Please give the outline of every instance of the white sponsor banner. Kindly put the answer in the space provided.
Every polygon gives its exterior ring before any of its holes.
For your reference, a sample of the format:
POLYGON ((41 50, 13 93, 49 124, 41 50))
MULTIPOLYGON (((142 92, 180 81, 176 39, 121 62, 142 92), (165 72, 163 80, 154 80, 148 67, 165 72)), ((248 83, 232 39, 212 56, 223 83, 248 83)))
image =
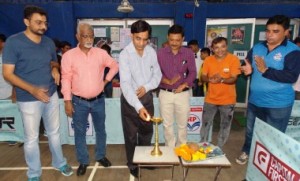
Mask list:
MULTIPOLYGON (((0 141, 16 141, 23 142, 23 137, 24 133, 22 119, 21 121, 21 116, 16 104, 12 104, 10 100, 0 100, 0 141)), ((124 140, 123 133, 121 117, 120 99, 118 98, 105 99, 105 111, 106 115, 105 126, 107 137, 107 144, 124 144, 124 140)), ((189 121, 189 126, 192 132, 187 135, 189 142, 200 142, 200 137, 199 135, 200 131, 201 123, 196 122, 201 121, 202 117, 202 113, 201 109, 204 101, 202 97, 190 97, 191 115, 189 121)), ((74 144, 74 131, 72 123, 72 119, 68 118, 65 113, 63 100, 60 100, 60 106, 59 104, 60 114, 60 132, 61 144, 74 144)), ((87 124, 87 133, 86 140, 87 144, 95 144, 96 139, 91 117, 89 117, 87 124)), ((161 123, 159 126, 159 142, 164 143, 163 125, 161 123)), ((158 98, 154 98, 153 100, 156 115, 160 115, 159 110, 159 102, 158 98)), ((209 140, 211 140, 211 131, 210 133, 209 140)))
POLYGON ((300 165, 299 163, 300 143, 296 140, 274 128, 268 124, 256 118, 255 123, 253 136, 249 159, 246 177, 247 181, 269 180, 272 181, 300 181, 300 165))

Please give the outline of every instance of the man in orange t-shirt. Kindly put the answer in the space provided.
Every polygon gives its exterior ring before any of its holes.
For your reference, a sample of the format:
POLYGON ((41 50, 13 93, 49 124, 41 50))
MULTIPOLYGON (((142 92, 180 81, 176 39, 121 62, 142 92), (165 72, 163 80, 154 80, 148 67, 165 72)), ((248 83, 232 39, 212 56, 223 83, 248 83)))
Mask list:
POLYGON ((202 122, 203 122, 200 133, 201 139, 202 142, 206 142, 208 138, 209 131, 214 119, 215 115, 219 110, 221 119, 220 124, 220 131, 217 145, 221 148, 226 142, 229 136, 234 111, 234 107, 236 102, 236 92, 235 85, 237 78, 240 73, 240 62, 238 58, 234 55, 228 52, 227 39, 223 37, 218 37, 212 41, 212 48, 214 55, 206 58, 203 64, 202 74, 201 76, 202 82, 208 82, 208 90, 205 99, 202 118, 202 122))

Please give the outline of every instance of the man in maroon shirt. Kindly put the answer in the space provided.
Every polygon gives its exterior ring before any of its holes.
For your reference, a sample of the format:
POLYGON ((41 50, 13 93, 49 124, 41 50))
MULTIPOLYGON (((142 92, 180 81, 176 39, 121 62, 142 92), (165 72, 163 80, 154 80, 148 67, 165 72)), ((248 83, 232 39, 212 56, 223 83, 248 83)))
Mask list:
POLYGON ((181 25, 173 25, 168 31, 168 41, 169 47, 161 48, 158 52, 158 61, 163 75, 162 80, 159 86, 160 90, 159 98, 160 104, 160 109, 161 115, 164 119, 163 123, 164 127, 165 142, 166 146, 174 147, 178 145, 186 143, 187 137, 187 122, 189 115, 190 109, 190 105, 189 100, 190 96, 189 89, 193 86, 193 82, 196 77, 196 69, 194 57, 194 54, 191 49, 182 47, 182 43, 184 39, 184 31, 181 25), (177 145, 176 143, 176 138, 174 134, 174 127, 173 129, 174 120, 176 120, 178 132, 177 145), (175 113, 175 119, 173 118, 175 113))

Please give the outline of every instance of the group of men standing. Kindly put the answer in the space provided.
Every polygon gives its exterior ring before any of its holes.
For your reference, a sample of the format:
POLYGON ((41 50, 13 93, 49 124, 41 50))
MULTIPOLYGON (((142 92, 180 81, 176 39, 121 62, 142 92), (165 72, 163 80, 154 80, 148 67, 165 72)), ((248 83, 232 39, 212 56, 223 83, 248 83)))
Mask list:
MULTIPOLYGON (((190 49, 182 46, 184 39, 184 29, 179 25, 174 25, 168 29, 168 47, 159 49, 157 53, 148 44, 152 30, 150 25, 145 20, 139 20, 131 25, 131 43, 122 50, 119 57, 119 65, 103 50, 93 47, 94 33, 92 26, 84 23, 78 24, 76 36, 78 43, 77 47, 70 50, 62 56, 61 68, 58 63, 53 42, 43 34, 47 29, 47 13, 42 9, 35 6, 27 6, 24 11, 24 22, 26 26, 26 30, 8 38, 3 55, 3 72, 4 78, 16 87, 17 103, 21 112, 24 129, 24 144, 25 158, 29 168, 27 175, 29 180, 40 180, 41 174, 40 156, 38 142, 40 118, 43 117, 44 124, 47 131, 52 158, 52 165, 65 175, 70 176, 73 172, 63 156, 59 136, 59 122, 58 97, 56 91, 56 85, 62 84, 62 93, 64 97, 66 114, 73 119, 75 135, 75 145, 77 159, 80 165, 77 170, 77 176, 84 175, 90 162, 86 141, 86 126, 88 114, 91 114, 96 134, 96 140, 95 159, 106 168, 112 165, 106 157, 105 106, 103 91, 105 86, 119 70, 122 93, 121 98, 121 114, 128 168, 133 176, 138 177, 137 165, 133 163, 134 148, 138 145, 150 145, 153 133, 153 123, 147 118, 154 116, 153 96, 151 91, 159 87, 160 114, 163 120, 165 142, 166 146, 174 147, 187 142, 187 122, 190 110, 189 91, 193 86, 197 72, 194 52, 190 49), (177 139, 174 132, 174 119, 178 129, 177 139), (104 78, 104 71, 106 67, 111 68, 104 78)), ((208 83, 203 112, 203 125, 201 129, 201 141, 207 141, 209 130, 216 112, 220 110, 221 118, 221 128, 218 140, 218 146, 222 147, 228 138, 236 100, 235 82, 242 69, 245 74, 253 73, 250 89, 250 97, 248 105, 246 143, 244 156, 249 154, 249 138, 251 142, 255 117, 258 117, 284 132, 286 127, 293 103, 292 83, 296 81, 300 70, 300 64, 296 61, 300 51, 284 38, 289 24, 284 16, 275 16, 267 22, 267 41, 255 46, 249 52, 245 66, 241 67, 238 58, 228 52, 227 38, 219 37, 213 40, 211 49, 215 54, 205 59, 201 73, 198 77, 199 82, 208 83)))
POLYGON ((125 144, 127 159, 127 164, 133 176, 138 177, 138 172, 137 165, 133 163, 133 158, 134 150, 137 145, 145 146, 150 145, 153 133, 153 124, 147 118, 149 114, 150 117, 154 116, 154 108, 153 103, 152 90, 159 87, 160 91, 159 95, 160 107, 160 112, 163 119, 165 142, 167 146, 175 147, 176 143, 179 145, 187 142, 187 132, 186 127, 190 109, 189 106, 189 90, 192 85, 196 75, 194 56, 191 50, 181 46, 184 39, 184 32, 182 27, 178 25, 173 25, 168 31, 168 47, 160 49, 157 54, 153 48, 148 45, 148 41, 151 36, 151 27, 146 21, 140 20, 132 24, 131 31, 132 42, 121 52, 119 60, 120 72, 120 83, 122 91, 121 102, 121 108, 123 131, 125 140, 125 144), (177 122, 178 132, 177 140, 174 131, 174 115, 177 122))
POLYGON ((69 176, 73 174, 73 170, 67 163, 63 155, 60 141, 59 128, 59 101, 56 89, 56 85, 62 84, 62 92, 65 104, 65 111, 68 116, 73 118, 76 155, 79 166, 77 170, 77 176, 84 175, 90 162, 86 141, 86 126, 88 114, 91 114, 96 134, 96 140, 95 159, 106 168, 112 165, 106 157, 105 106, 103 91, 105 86, 114 76, 120 67, 120 73, 122 93, 121 100, 122 120, 128 164, 131 174, 137 177, 137 166, 132 163, 134 150, 136 145, 150 145, 153 133, 153 127, 152 122, 147 121, 149 116, 154 116, 153 96, 151 91, 160 85, 162 92, 160 98, 162 103, 161 112, 167 130, 166 143, 174 147, 176 143, 173 129, 174 111, 176 116, 176 120, 180 123, 178 144, 186 143, 186 127, 189 111, 189 89, 192 85, 196 75, 196 71, 193 53, 190 49, 181 47, 184 37, 183 27, 177 25, 172 26, 168 32, 169 42, 169 47, 160 51, 158 56, 153 48, 147 44, 151 35, 151 27, 146 21, 140 20, 132 24, 131 29, 132 42, 120 52, 120 66, 104 50, 93 47, 94 33, 92 26, 84 23, 78 25, 76 35, 78 42, 77 47, 70 50, 62 56, 61 66, 58 65, 54 42, 43 34, 47 31, 47 14, 42 8, 35 6, 27 6, 24 10, 24 22, 26 26, 26 30, 8 38, 3 55, 3 75, 6 80, 16 87, 17 102, 22 118, 24 129, 24 149, 26 162, 29 167, 27 174, 29 181, 40 180, 42 171, 41 167, 39 145, 39 124, 42 116, 48 136, 49 144, 52 156, 52 165, 64 175, 69 176), (104 78, 105 67, 111 68, 104 78), (168 62, 173 60, 172 67, 168 62))

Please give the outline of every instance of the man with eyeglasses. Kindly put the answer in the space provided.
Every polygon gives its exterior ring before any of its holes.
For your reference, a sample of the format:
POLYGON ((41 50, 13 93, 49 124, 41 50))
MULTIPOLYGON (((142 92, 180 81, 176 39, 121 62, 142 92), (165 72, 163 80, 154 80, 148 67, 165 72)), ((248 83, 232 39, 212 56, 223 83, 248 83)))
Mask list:
POLYGON ((59 126, 59 102, 56 85, 58 85, 60 80, 59 67, 57 60, 54 42, 43 34, 47 29, 47 13, 39 7, 35 6, 27 6, 24 10, 24 22, 26 26, 26 30, 12 36, 7 39, 3 54, 3 72, 4 78, 16 87, 17 104, 21 113, 24 130, 24 149, 26 162, 29 168, 27 174, 29 181, 39 181, 42 173, 39 148, 39 128, 41 117, 43 117, 44 125, 48 135, 49 145, 52 156, 52 166, 59 170, 63 175, 68 176, 72 175, 73 171, 71 167, 67 164, 66 160, 63 156, 60 139, 59 126))
POLYGON ((80 165, 77 170, 77 176, 84 175, 86 171, 86 169, 90 162, 89 156, 86 143, 86 134, 88 119, 88 115, 91 114, 94 127, 96 134, 96 139, 95 160, 96 160, 105 167, 111 166, 110 162, 106 157, 106 142, 105 119, 105 104, 104 93, 103 91, 106 84, 111 81, 114 76, 118 71, 118 63, 104 50, 93 46, 94 38, 94 32, 91 25, 84 23, 78 24, 76 37, 79 43, 77 47, 70 50, 63 55, 61 64, 62 78, 62 92, 64 96, 65 104, 65 111, 68 116, 73 118, 74 129, 75 133, 75 146, 77 159, 80 165), (104 78, 104 71, 106 67, 110 68, 109 71, 104 78))
POLYGON ((123 132, 125 141, 125 145, 127 160, 127 165, 131 175, 138 178, 139 172, 136 164, 133 163, 134 150, 136 146, 150 146, 153 133, 153 125, 150 120, 150 116, 154 116, 154 110, 152 90, 158 87, 161 80, 162 74, 159 67, 155 50, 149 45, 149 40, 151 36, 152 28, 145 20, 138 20, 131 25, 131 36, 132 42, 124 48, 119 57, 120 67, 120 83, 122 91, 121 99, 121 108, 123 132))

